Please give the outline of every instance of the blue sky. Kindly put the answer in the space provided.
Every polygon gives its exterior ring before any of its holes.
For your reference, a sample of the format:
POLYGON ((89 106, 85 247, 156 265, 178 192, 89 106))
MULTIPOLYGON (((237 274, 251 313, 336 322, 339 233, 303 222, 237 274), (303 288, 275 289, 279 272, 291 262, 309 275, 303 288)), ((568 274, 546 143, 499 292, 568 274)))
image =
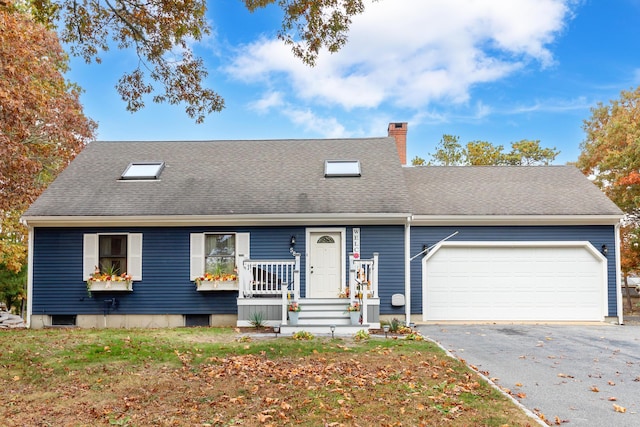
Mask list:
POLYGON ((73 58, 68 78, 86 89, 81 99, 87 115, 99 123, 99 140, 177 140, 327 138, 386 136, 388 122, 408 121, 408 159, 430 155, 444 133, 459 136, 462 143, 478 139, 509 148, 511 142, 527 139, 541 140, 541 145, 561 150, 556 165, 577 160, 584 135, 581 125, 597 102, 606 103, 619 97, 620 92, 640 85, 640 0, 383 0, 367 1, 366 13, 354 19, 348 44, 337 54, 322 53, 315 69, 304 66, 276 37, 282 15, 275 7, 249 14, 239 0, 209 0, 208 18, 214 30, 211 36, 192 47, 204 59, 210 74, 207 85, 225 97, 226 109, 210 116, 200 126, 187 117, 182 106, 154 105, 149 98, 145 110, 131 115, 113 88, 122 72, 132 70, 138 61, 132 52, 111 51, 102 55, 103 63, 87 65, 73 58))

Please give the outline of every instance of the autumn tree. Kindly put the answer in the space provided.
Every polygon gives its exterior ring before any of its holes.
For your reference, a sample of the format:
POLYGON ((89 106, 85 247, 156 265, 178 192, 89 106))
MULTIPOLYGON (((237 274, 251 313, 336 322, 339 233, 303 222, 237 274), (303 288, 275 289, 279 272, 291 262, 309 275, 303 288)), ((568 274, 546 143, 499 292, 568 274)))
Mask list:
POLYGON ((600 103, 595 107, 591 109, 591 117, 583 122, 583 126, 586 136, 580 147, 581 151, 577 164, 587 176, 593 176, 595 182, 630 218, 633 222, 638 223, 640 219, 640 86, 634 90, 621 92, 620 99, 613 100, 607 105, 600 103))
POLYGON ((527 166, 540 165, 548 165, 552 163, 560 152, 554 148, 541 147, 539 140, 523 140, 511 143, 511 152, 505 152, 503 146, 484 141, 470 141, 464 147, 460 144, 458 136, 445 134, 436 147, 435 153, 431 154, 431 159, 427 161, 417 156, 412 161, 412 165, 416 166, 429 165, 456 166, 484 166, 517 165, 527 166))
MULTIPOLYGON (((203 86, 208 74, 202 59, 193 53, 192 44, 211 32, 206 16, 206 0, 83 0, 31 0, 40 21, 52 26, 59 23, 62 41, 70 45, 72 54, 80 56, 89 63, 102 61, 100 54, 114 44, 120 49, 134 49, 139 59, 137 67, 122 76, 117 85, 117 90, 131 112, 144 108, 146 96, 152 94, 155 103, 185 104, 186 113, 200 124, 208 114, 224 109, 224 100, 217 92, 203 86)), ((322 48, 335 53, 345 44, 352 17, 364 11, 364 0, 242 0, 250 12, 275 4, 283 10, 282 26, 277 36, 291 47, 294 55, 309 65, 314 65, 322 48)))
POLYGON ((586 136, 580 147, 581 151, 577 164, 585 175, 592 177, 594 181, 626 215, 625 224, 621 231, 621 266, 626 279, 627 274, 640 271, 640 258, 638 251, 640 232, 640 87, 633 90, 622 91, 619 99, 613 100, 608 104, 599 103, 591 111, 591 117, 583 122, 583 126, 586 136))
POLYGON ((65 80, 64 75, 68 65, 68 58, 62 49, 56 34, 35 20, 21 4, 3 0, 0 4, 0 107, 0 266, 14 272, 20 272, 26 258, 25 229, 19 222, 20 215, 48 184, 82 149, 87 141, 93 138, 95 123, 84 116, 79 100, 79 88, 65 80))

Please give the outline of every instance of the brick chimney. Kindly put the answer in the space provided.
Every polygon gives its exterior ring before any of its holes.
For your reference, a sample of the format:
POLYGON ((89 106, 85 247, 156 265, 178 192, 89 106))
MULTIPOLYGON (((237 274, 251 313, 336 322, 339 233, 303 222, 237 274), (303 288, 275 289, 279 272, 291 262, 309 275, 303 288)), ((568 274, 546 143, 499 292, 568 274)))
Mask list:
POLYGON ((395 138, 396 145, 399 157, 402 165, 407 165, 406 152, 406 137, 408 128, 407 126, 407 122, 395 122, 389 124, 388 131, 388 136, 395 138))

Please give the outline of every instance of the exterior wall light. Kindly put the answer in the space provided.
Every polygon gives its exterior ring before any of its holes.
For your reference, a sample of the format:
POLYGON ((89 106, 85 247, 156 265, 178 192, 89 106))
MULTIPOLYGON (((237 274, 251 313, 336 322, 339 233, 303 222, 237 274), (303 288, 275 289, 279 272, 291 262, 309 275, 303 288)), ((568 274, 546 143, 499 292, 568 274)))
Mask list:
POLYGON ((603 244, 601 248, 601 253, 606 257, 608 253, 608 248, 606 244, 603 244))

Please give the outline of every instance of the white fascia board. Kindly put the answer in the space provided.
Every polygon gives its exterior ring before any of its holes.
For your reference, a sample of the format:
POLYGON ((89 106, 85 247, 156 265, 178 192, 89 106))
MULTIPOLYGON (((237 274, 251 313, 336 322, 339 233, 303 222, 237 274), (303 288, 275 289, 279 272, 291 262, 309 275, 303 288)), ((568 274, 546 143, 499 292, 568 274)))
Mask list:
POLYGON ((607 259, 603 254, 588 241, 531 241, 527 240, 517 241, 456 241, 448 240, 437 244, 432 250, 430 250, 424 258, 430 259, 440 248, 494 248, 498 247, 517 248, 544 248, 548 247, 559 248, 584 248, 596 259, 601 262, 605 263, 607 259))
POLYGON ((411 221, 413 226, 487 226, 516 225, 526 226, 537 225, 615 225, 619 224, 623 217, 622 215, 497 215, 493 216, 489 215, 434 216, 424 215, 414 215, 411 221))
POLYGON ((404 213, 382 214, 363 214, 351 213, 341 214, 295 214, 238 215, 220 216, 197 215, 193 216, 34 216, 22 218, 23 223, 33 227, 46 227, 115 226, 203 226, 254 226, 283 225, 332 225, 336 224, 363 225, 374 225, 405 224, 407 218, 410 214, 404 213))

